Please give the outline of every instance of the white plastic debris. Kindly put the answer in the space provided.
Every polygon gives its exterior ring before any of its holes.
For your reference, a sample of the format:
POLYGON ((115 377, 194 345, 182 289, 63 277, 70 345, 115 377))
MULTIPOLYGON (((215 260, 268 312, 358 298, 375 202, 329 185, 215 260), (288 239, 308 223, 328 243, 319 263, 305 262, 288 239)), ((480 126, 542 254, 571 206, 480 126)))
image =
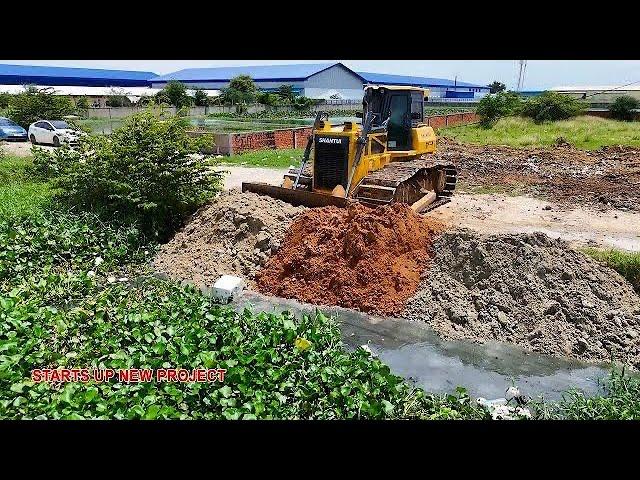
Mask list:
POLYGON ((88 271, 87 274, 88 277, 92 278, 96 276, 96 273, 93 271, 88 271))
POLYGON ((116 277, 111 275, 110 277, 109 275, 107 279, 108 283, 115 283, 116 281, 116 277))
POLYGON ((361 348, 367 352, 370 356, 376 356, 375 354, 371 349, 368 344, 365 344, 360 346, 360 348, 361 348))
POLYGON ((223 275, 214 284, 212 292, 213 297, 220 303, 229 303, 236 297, 240 296, 245 286, 245 282, 242 278, 230 275, 223 275))
POLYGON ((94 262, 95 266, 98 266, 104 262, 103 258, 99 256, 95 258, 94 262))
POLYGON ((520 390, 515 386, 511 386, 506 390, 505 395, 506 399, 509 401, 513 399, 521 396, 520 390))

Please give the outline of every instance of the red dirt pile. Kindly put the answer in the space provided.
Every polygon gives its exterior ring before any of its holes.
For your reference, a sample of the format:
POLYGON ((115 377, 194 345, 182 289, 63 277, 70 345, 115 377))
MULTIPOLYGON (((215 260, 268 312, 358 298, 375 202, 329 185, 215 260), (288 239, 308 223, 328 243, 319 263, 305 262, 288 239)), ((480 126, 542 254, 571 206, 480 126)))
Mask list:
POLYGON ((417 214, 406 205, 397 204, 375 208, 354 204, 345 209, 334 207, 314 208, 303 213, 288 228, 281 248, 256 275, 258 290, 264 293, 316 304, 337 305, 383 315, 390 315, 402 311, 406 302, 415 292, 421 280, 421 276, 430 260, 432 240, 444 229, 442 224, 417 214))

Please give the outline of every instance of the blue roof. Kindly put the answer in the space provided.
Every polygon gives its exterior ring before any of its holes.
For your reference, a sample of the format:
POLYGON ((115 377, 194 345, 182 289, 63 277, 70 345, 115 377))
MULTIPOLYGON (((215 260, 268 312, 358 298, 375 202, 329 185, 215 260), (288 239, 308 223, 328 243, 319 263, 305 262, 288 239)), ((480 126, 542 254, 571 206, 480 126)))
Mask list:
POLYGON ((399 85, 404 85, 422 87, 461 87, 480 88, 489 90, 489 86, 477 85, 465 82, 446 79, 425 77, 421 77, 398 75, 364 72, 357 72, 357 74, 364 78, 369 83, 376 84, 399 85))
POLYGON ((207 81, 227 81, 239 75, 249 75, 256 81, 288 81, 305 80, 311 76, 332 67, 336 65, 341 65, 345 68, 341 63, 325 63, 321 64, 300 64, 278 65, 242 66, 207 68, 195 68, 185 69, 172 73, 155 77, 150 80, 153 82, 166 82, 172 80, 176 80, 184 82, 207 81))
POLYGON ((116 70, 42 66, 16 65, 0 64, 0 84, 12 84, 16 85, 33 84, 61 86, 59 85, 80 86, 148 86, 150 78, 155 77, 155 73, 151 72, 116 70))

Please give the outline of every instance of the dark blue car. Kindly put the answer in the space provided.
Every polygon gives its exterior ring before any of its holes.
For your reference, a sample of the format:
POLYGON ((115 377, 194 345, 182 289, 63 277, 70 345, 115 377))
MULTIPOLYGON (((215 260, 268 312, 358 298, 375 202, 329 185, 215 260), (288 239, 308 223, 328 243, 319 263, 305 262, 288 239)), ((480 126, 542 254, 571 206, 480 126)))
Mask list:
POLYGON ((0 140, 27 141, 27 131, 22 127, 16 123, 9 119, 4 117, 0 117, 0 140))

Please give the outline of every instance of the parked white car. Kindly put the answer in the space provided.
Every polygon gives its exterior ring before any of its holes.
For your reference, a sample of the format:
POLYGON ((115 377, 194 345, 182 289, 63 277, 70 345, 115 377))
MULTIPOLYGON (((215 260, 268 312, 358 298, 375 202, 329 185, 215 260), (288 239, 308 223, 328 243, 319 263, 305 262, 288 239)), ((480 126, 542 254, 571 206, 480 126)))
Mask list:
POLYGON ((60 120, 41 120, 30 124, 28 131, 28 137, 32 144, 50 144, 55 146, 59 146, 63 143, 76 143, 79 137, 83 132, 73 129, 67 122, 60 120))

